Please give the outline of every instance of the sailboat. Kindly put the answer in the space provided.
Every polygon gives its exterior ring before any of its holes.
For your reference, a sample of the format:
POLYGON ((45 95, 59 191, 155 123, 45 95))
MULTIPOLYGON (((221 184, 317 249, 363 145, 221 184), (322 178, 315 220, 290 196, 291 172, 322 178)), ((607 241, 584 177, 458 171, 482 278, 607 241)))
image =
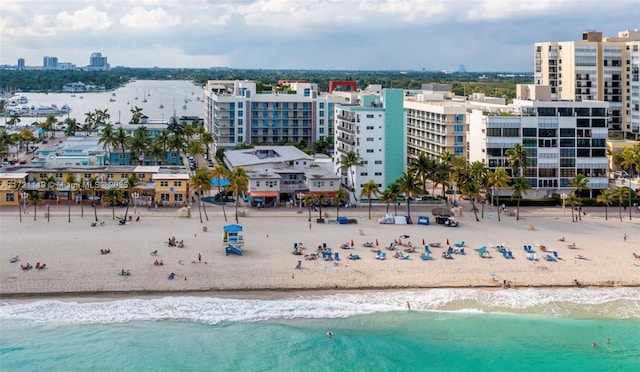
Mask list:
POLYGON ((161 102, 159 106, 160 109, 163 109, 164 107, 163 103, 162 102, 162 95, 161 98, 161 102))

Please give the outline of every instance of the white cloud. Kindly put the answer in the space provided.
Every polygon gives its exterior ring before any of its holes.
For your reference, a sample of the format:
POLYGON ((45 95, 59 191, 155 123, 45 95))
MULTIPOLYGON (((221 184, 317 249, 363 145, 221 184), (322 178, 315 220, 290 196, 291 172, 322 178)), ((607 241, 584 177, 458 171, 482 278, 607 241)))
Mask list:
POLYGON ((162 8, 158 8, 153 10, 148 11, 141 7, 136 7, 120 19, 120 24, 129 28, 165 28, 181 25, 181 19, 180 15, 173 16, 162 8))
POLYGON ((56 25, 58 29, 81 30, 103 30, 108 28, 112 24, 107 13, 105 12, 99 11, 92 5, 80 10, 76 11, 70 14, 66 11, 59 13, 56 18, 56 25))

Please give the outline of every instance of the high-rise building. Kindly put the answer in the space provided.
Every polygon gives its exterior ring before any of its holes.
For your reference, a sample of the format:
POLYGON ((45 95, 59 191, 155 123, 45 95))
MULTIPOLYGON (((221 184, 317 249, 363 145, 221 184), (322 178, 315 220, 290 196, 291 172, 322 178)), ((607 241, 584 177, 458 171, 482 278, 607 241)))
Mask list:
POLYGON ((57 69, 58 67, 58 58, 56 57, 50 56, 46 56, 44 57, 43 58, 43 69, 52 70, 57 69))
POLYGON ((467 124, 466 119, 467 109, 464 102, 451 100, 451 85, 445 84, 426 84, 420 93, 405 96, 404 107, 407 112, 407 154, 409 158, 416 158, 419 154, 424 152, 430 159, 438 159, 444 151, 467 158, 466 141, 467 124))
POLYGON ((277 90, 259 91, 256 83, 252 81, 209 81, 204 90, 205 126, 214 136, 218 148, 234 148, 241 143, 254 144, 275 144, 288 141, 295 142, 305 141, 309 144, 333 135, 333 112, 334 103, 346 102, 345 98, 324 93, 320 95, 316 84, 298 81, 294 82, 284 82, 277 90))
POLYGON ((25 70, 25 59, 23 58, 19 58, 17 61, 17 69, 18 71, 22 71, 25 70))
POLYGON ((382 89, 382 94, 377 94, 362 92, 358 104, 336 104, 335 109, 334 167, 336 174, 341 175, 341 183, 351 191, 350 200, 354 201, 359 198, 364 182, 375 181, 381 191, 402 176, 407 164, 406 147, 406 117, 403 105, 404 91, 400 89, 382 89), (355 152, 361 161, 359 165, 353 166, 349 169, 342 169, 341 160, 351 151, 355 152))
POLYGON ((535 83, 551 86, 552 99, 557 99, 581 101, 586 100, 599 100, 609 102, 608 127, 612 135, 638 140, 640 133, 640 83, 639 78, 640 56, 640 30, 631 31, 620 31, 617 37, 603 37, 600 31, 585 31, 580 41, 548 42, 536 43, 534 60, 535 70, 535 83))
POLYGON ((608 188, 608 173, 609 163, 606 151, 607 125, 609 102, 597 101, 582 101, 552 100, 551 86, 518 85, 516 98, 512 104, 499 108, 494 106, 493 111, 481 108, 472 109, 469 115, 469 161, 483 161, 491 171, 501 166, 514 176, 508 164, 506 151, 519 143, 529 152, 523 174, 532 187, 526 197, 541 197, 557 193, 570 193, 573 189, 569 181, 578 174, 584 174, 588 179, 589 194, 593 197, 599 194, 599 190, 608 188))
POLYGON ((95 52, 90 55, 90 62, 87 68, 90 71, 108 71, 109 69, 109 65, 106 56, 101 56, 103 55, 99 52, 95 52))

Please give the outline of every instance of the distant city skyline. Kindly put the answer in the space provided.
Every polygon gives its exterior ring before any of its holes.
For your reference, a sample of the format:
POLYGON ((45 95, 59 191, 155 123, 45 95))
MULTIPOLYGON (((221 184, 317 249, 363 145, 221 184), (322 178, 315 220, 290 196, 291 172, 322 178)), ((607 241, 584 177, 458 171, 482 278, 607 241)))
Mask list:
POLYGON ((24 58, 26 66, 41 66, 44 56, 55 56, 60 61, 82 66, 89 65, 89 55, 97 50, 109 58, 110 66, 204 68, 218 66, 237 68, 285 69, 440 70, 457 71, 461 64, 470 72, 498 71, 513 72, 532 72, 534 42, 578 40, 585 29, 595 29, 612 36, 623 30, 640 28, 640 8, 635 0, 587 1, 563 0, 529 1, 485 0, 470 1, 438 0, 355 0, 339 2, 324 0, 218 0, 148 0, 88 3, 80 0, 57 1, 14 0, 0 3, 0 38, 2 42, 0 64, 17 65, 19 58, 24 58))

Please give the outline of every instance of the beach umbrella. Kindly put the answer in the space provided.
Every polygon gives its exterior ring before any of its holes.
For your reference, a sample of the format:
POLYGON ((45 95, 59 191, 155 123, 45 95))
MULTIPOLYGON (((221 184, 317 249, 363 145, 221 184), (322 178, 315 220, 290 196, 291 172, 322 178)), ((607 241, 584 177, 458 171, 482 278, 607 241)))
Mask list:
POLYGON ((376 246, 380 245, 379 244, 378 239, 376 239, 376 246))
POLYGON ((422 245, 425 245, 425 241, 423 237, 422 241, 422 245))
POLYGON ((450 244, 449 240, 447 237, 446 244, 448 247, 450 244))
POLYGON ((352 238, 351 243, 351 247, 354 247, 354 242, 352 238))

